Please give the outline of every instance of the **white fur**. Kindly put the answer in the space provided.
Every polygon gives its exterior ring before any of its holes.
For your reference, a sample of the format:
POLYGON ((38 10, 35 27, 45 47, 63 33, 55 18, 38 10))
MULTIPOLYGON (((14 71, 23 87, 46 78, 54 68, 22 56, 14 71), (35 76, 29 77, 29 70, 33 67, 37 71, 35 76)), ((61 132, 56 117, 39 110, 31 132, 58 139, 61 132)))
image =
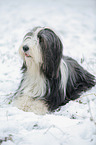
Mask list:
POLYGON ((32 69, 35 69, 35 72, 31 70, 31 68, 24 74, 24 78, 23 78, 24 80, 22 86, 19 91, 16 98, 14 103, 15 103, 14 105, 18 107, 20 109, 25 110, 23 111, 28 111, 33 112, 37 114, 43 114, 47 113, 47 107, 46 103, 45 105, 43 101, 39 100, 41 96, 42 97, 45 94, 46 90, 46 82, 43 76, 40 75, 38 69, 37 71, 35 67, 32 67, 32 69), (23 89, 24 89, 23 94, 24 95, 20 94, 20 91, 23 89), (35 73, 34 74, 32 73, 31 72, 31 71, 35 73), (36 97, 38 96, 38 98, 34 98, 36 97))
POLYGON ((39 42, 37 41, 39 41, 36 36, 36 34, 32 37, 29 38, 31 39, 25 39, 22 44, 19 50, 19 52, 23 60, 26 61, 28 67, 31 67, 32 63, 36 63, 34 64, 39 65, 41 62, 42 64, 42 55, 40 49, 39 42), (29 51, 26 53, 32 57, 29 58, 24 55, 24 53, 23 49, 22 49, 24 45, 27 45, 29 47, 29 51))
POLYGON ((24 110, 25 111, 31 111, 38 114, 45 114, 47 111, 47 105, 42 101, 38 99, 43 96, 45 94, 46 90, 46 82, 43 75, 40 74, 40 66, 42 62, 42 57, 39 44, 37 37, 37 32, 39 31, 36 31, 33 37, 30 37, 30 39, 27 39, 24 41, 23 42, 20 48, 19 47, 19 52, 24 62, 26 62, 27 66, 27 70, 24 74, 22 79, 24 79, 24 80, 21 87, 18 92, 15 99, 14 104, 16 106, 20 109, 24 110), (26 53, 32 57, 27 57, 24 55, 23 46, 26 45, 29 47, 29 51, 26 53), (23 91, 23 95, 21 94, 20 93, 21 90, 25 90, 23 91), (34 98, 38 96, 38 98, 36 99, 34 98))
MULTIPOLYGON (((19 52, 24 62, 26 62, 27 67, 27 71, 23 74, 23 78, 21 78, 25 81, 23 81, 21 86, 16 95, 16 97, 14 101, 14 105, 21 109, 25 111, 31 111, 37 114, 44 114, 48 112, 48 108, 44 101, 41 99, 42 100, 38 100, 43 97, 46 92, 46 81, 43 75, 43 74, 40 73, 40 66, 42 63, 42 57, 41 50, 37 36, 38 31, 39 31, 40 31, 40 27, 39 30, 37 28, 37 30, 32 36, 32 38, 30 35, 30 38, 26 36, 20 48, 19 47, 19 52), (24 53, 23 48, 24 45, 27 45, 29 48, 28 52, 25 52, 31 57, 26 57, 24 53), (23 94, 19 93, 23 90, 23 94)), ((60 68, 61 70, 62 82, 60 87, 64 88, 64 92, 66 96, 66 85, 68 77, 68 70, 66 65, 65 62, 64 63, 62 59, 61 61, 60 68)))
POLYGON ((61 86, 63 90, 64 88, 64 98, 66 95, 66 88, 68 77, 68 68, 66 64, 62 58, 61 61, 60 67, 61 73, 61 86))
POLYGON ((24 111, 28 111, 32 112, 31 111, 37 114, 45 114, 47 111, 47 105, 45 104, 44 103, 42 100, 39 100, 41 96, 42 97, 45 94, 46 90, 46 82, 43 76, 44 75, 40 75, 38 70, 39 69, 35 67, 35 66, 34 64, 31 70, 31 66, 29 69, 24 75, 23 78, 24 80, 21 87, 16 96, 17 96, 14 102, 14 105, 18 107, 18 108, 24 110, 24 111), (20 94, 20 91, 23 89, 23 91, 24 89, 23 94, 24 95, 20 94), (36 97, 38 96, 38 98, 34 98, 36 97), (34 71, 32 71, 33 68, 34 71))
POLYGON ((39 100, 35 100, 31 98, 31 97, 27 95, 23 95, 22 97, 18 97, 15 101, 13 105, 24 111, 29 112, 34 112, 36 114, 43 115, 47 113, 48 113, 48 109, 47 105, 45 105, 44 101, 39 100))

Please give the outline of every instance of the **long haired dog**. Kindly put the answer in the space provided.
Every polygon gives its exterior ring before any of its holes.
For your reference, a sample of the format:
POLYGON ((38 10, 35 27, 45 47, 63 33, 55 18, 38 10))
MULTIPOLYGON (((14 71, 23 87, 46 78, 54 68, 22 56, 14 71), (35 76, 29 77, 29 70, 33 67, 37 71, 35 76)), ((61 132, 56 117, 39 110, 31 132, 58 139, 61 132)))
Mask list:
POLYGON ((15 94, 15 98, 14 103, 18 108, 23 110, 26 111, 32 111, 38 114, 44 114, 48 112, 53 111, 57 108, 62 105, 64 105, 70 101, 70 100, 74 100, 78 98, 81 94, 82 91, 85 91, 89 89, 94 86, 95 86, 96 82, 95 77, 81 67, 76 61, 69 57, 65 56, 63 56, 62 51, 63 51, 63 47, 62 43, 59 38, 53 31, 48 28, 35 27, 32 31, 31 31, 27 33, 24 37, 23 42, 19 50, 21 56, 23 60, 23 64, 22 68, 23 74, 21 82, 17 91, 15 94))

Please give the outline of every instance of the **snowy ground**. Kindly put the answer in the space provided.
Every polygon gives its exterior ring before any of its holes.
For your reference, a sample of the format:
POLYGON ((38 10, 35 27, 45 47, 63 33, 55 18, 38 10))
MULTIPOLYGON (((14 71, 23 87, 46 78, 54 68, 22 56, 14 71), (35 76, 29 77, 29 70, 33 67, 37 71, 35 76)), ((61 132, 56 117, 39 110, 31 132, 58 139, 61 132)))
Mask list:
POLYGON ((8 104, 8 100, 17 88, 20 81, 21 74, 20 73, 21 60, 19 58, 18 53, 18 49, 24 35, 27 31, 31 29, 35 26, 48 26, 56 30, 61 39, 64 44, 64 54, 72 57, 80 63, 83 61, 82 66, 88 70, 96 76, 96 0, 0 0, 0 145, 82 145, 96 145, 96 87, 85 93, 83 93, 80 99, 69 103, 61 108, 61 110, 57 110, 56 112, 42 116, 36 115, 31 112, 24 112, 8 104))

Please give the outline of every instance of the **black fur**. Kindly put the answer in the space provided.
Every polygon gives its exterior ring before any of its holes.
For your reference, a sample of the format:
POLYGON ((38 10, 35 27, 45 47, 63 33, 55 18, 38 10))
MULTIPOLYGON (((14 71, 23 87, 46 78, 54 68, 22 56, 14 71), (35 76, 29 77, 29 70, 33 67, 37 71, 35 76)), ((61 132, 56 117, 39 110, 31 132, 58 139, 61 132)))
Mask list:
POLYGON ((61 42, 58 36, 51 30, 46 28, 47 29, 41 30, 38 34, 39 42, 42 49, 41 51, 42 51, 43 62, 44 62, 41 68, 42 68, 42 70, 45 75, 48 79, 57 78, 59 73, 59 69, 60 63, 62 57, 62 53, 63 47, 61 42))
POLYGON ((24 61, 22 66, 21 69, 23 73, 27 71, 26 61, 25 63, 24 61))
POLYGON ((82 91, 86 91, 92 87, 95 86, 96 82, 95 80, 95 76, 94 76, 87 71, 82 68, 84 67, 82 67, 73 59, 69 57, 64 57, 64 61, 66 62, 68 69, 69 74, 67 83, 67 87, 66 94, 68 99, 70 100, 74 100, 78 98, 79 98, 80 95, 82 91))
POLYGON ((63 56, 62 55, 63 46, 62 43, 59 38, 52 30, 48 29, 42 29, 38 34, 39 41, 41 48, 43 58, 43 62, 44 62, 41 67, 41 72, 45 75, 46 79, 47 91, 46 95, 42 96, 45 101, 49 106, 49 110, 52 111, 59 107, 59 106, 64 105, 70 101, 70 100, 74 100, 78 98, 81 95, 82 91, 86 91, 96 85, 95 77, 81 67, 76 61, 69 57, 63 56), (67 84, 65 92, 64 93, 64 88, 61 87, 61 74, 60 65, 61 59, 63 59, 67 66, 68 70, 68 77, 67 84))
POLYGON ((49 81, 49 86, 48 86, 50 89, 50 93, 48 94, 44 97, 46 101, 47 105, 48 104, 50 112, 51 111, 52 111, 56 109, 60 106, 63 105, 65 99, 64 96, 64 89, 63 89, 60 87, 61 83, 60 85, 61 81, 61 74, 59 71, 59 75, 58 78, 53 78, 50 80, 49 81))

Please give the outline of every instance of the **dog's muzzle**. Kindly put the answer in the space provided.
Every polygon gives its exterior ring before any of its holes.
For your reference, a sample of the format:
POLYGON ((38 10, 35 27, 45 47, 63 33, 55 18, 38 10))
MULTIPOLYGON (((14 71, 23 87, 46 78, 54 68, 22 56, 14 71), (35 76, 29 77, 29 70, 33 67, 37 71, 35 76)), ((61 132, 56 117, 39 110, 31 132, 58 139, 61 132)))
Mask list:
POLYGON ((28 53, 29 47, 26 45, 23 46, 24 55, 27 57, 31 57, 28 53))

